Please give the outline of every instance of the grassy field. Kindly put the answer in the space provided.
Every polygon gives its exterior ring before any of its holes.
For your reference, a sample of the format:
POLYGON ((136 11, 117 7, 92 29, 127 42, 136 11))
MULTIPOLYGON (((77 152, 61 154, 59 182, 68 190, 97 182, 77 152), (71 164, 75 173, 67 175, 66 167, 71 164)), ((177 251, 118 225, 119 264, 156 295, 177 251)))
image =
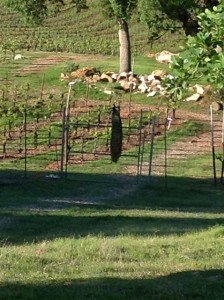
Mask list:
MULTIPOLYGON (((205 163, 211 163, 211 155, 207 153, 192 156, 183 162, 174 164, 176 177, 170 176, 167 182, 164 177, 158 176, 152 179, 142 176, 140 184, 136 185, 136 179, 131 175, 124 178, 108 174, 112 172, 121 172, 124 164, 111 165, 110 161, 93 161, 90 167, 83 165, 73 167, 72 172, 66 177, 61 176, 57 179, 47 177, 37 171, 41 164, 46 164, 46 157, 50 156, 50 152, 30 158, 33 169, 23 178, 24 159, 17 159, 13 169, 10 159, 0 161, 0 300, 72 299, 145 300, 222 300, 224 292, 224 194, 223 185, 213 185, 212 172, 205 163), (206 169, 206 179, 199 179, 202 168, 206 169), (6 170, 10 170, 10 179, 5 178, 6 170)), ((62 93, 66 101, 68 89, 67 83, 59 81, 60 73, 66 71, 73 62, 81 67, 94 67, 103 71, 118 71, 117 40, 117 26, 112 22, 102 22, 98 15, 93 23, 93 12, 86 11, 77 16, 79 28, 74 25, 74 12, 72 8, 66 10, 59 16, 51 16, 42 27, 37 29, 20 25, 21 20, 12 12, 4 11, 1 15, 2 27, 0 31, 0 42, 3 47, 0 58, 1 101, 1 140, 5 140, 5 133, 8 123, 4 123, 4 117, 8 121, 12 116, 18 123, 18 115, 11 114, 10 106, 29 104, 29 117, 34 116, 34 109, 41 96, 44 103, 41 122, 47 119, 46 111, 51 99, 54 109, 58 110, 62 93), (54 55, 67 58, 43 69, 25 73, 24 68, 37 64, 38 59, 45 59, 54 55), (15 39, 20 43, 15 52, 21 52, 24 57, 18 61, 12 59, 10 48, 15 39), (90 34, 101 31, 102 35, 93 41, 90 34), (73 53, 89 53, 81 57, 73 53), (27 51, 27 48, 46 51, 27 51), (5 44, 8 51, 3 51, 5 44)), ((177 40, 166 37, 151 49, 145 42, 146 36, 143 26, 131 24, 130 29, 133 47, 134 71, 139 74, 149 74, 156 68, 169 70, 167 65, 160 65, 152 58, 147 57, 147 53, 166 49, 176 51, 179 46, 177 40)), ((197 136, 209 130, 209 123, 192 121, 187 114, 192 111, 206 114, 209 103, 201 101, 196 103, 185 103, 179 108, 187 113, 183 116, 187 120, 171 133, 167 140, 167 148, 184 137, 197 136)), ((150 99, 139 93, 132 97, 133 104, 159 108, 163 103, 158 96, 150 99)), ((86 96, 86 85, 81 83, 75 86, 73 97, 74 102, 86 96)), ((90 89, 88 99, 107 101, 107 96, 99 89, 90 89)), ((123 104, 128 103, 131 96, 127 93, 122 95, 123 104)), ((158 139, 156 144, 164 148, 163 141, 158 139)), ((108 84, 102 84, 101 89, 112 87, 108 84)), ((116 95, 113 100, 117 102, 122 97, 116 95)), ((158 147, 158 157, 162 152, 158 147)))
POLYGON ((1 206, 0 220, 1 238, 0 299, 165 299, 214 299, 221 300, 224 292, 223 247, 224 232, 223 189, 216 188, 208 183, 197 181, 188 189, 188 178, 173 178, 172 183, 166 188, 159 178, 154 185, 145 184, 138 186, 105 184, 101 183, 90 184, 88 188, 81 181, 67 180, 43 180, 14 182, 14 184, 2 184, 0 192, 1 206))

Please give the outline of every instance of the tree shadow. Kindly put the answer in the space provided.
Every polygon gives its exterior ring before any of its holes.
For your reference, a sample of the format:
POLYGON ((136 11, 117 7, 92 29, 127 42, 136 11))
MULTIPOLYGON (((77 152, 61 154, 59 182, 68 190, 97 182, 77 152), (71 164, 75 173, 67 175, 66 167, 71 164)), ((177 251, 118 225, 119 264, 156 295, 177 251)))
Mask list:
POLYGON ((188 185, 190 178, 173 178, 173 186, 164 186, 164 178, 158 178, 154 184, 146 182, 135 186, 133 190, 128 181, 114 184, 98 181, 98 173, 90 176, 94 181, 85 181, 68 177, 59 179, 42 177, 33 179, 25 179, 14 182, 6 182, 1 185, 0 194, 1 198, 0 205, 1 209, 0 216, 0 238, 16 244, 26 242, 36 242, 46 239, 52 239, 60 237, 76 237, 102 234, 106 236, 130 235, 153 236, 166 236, 174 234, 180 235, 190 232, 203 230, 218 225, 224 225, 224 218, 222 214, 224 206, 224 191, 221 187, 215 188, 201 180, 194 180, 194 187, 188 185), (129 215, 129 209, 141 209, 153 213, 149 214, 129 215), (197 212, 203 214, 197 216, 188 214, 197 212), (206 216, 202 213, 213 213, 212 217, 206 216), (169 211, 176 212, 176 214, 161 213, 169 211), (155 211, 162 212, 155 215, 155 211))
POLYGON ((10 244, 15 244, 30 243, 39 242, 43 240, 52 240, 56 238, 63 238, 68 237, 77 238, 91 235, 95 236, 100 235, 112 237, 123 235, 146 236, 156 236, 183 235, 183 234, 207 229, 217 225, 224 225, 224 218, 204 218, 182 217, 176 216, 172 217, 162 216, 133 216, 111 215, 105 210, 100 213, 97 211, 93 212, 89 215, 73 216, 52 214, 32 213, 24 214, 20 212, 17 214, 6 213, 1 220, 5 221, 1 227, 0 240, 6 240, 10 244))
POLYGON ((5 300, 18 299, 34 300, 45 299, 49 300, 74 299, 84 299, 127 300, 125 299, 133 300, 137 299, 146 300, 194 300, 219 300, 223 299, 224 291, 224 271, 220 269, 215 270, 197 271, 185 271, 155 278, 143 279, 98 278, 72 280, 70 279, 57 282, 53 282, 36 284, 10 283, 0 284, 0 298, 5 300))
MULTIPOLYGON (((129 207, 143 207, 151 209, 165 209, 171 211, 186 212, 219 213, 224 211, 224 186, 221 184, 215 184, 212 178, 201 179, 182 177, 169 177, 168 182, 162 177, 156 177, 150 181, 147 179, 143 180, 138 189, 127 198, 125 198, 120 203, 129 207)), ((113 202, 118 204, 118 201, 113 202)))

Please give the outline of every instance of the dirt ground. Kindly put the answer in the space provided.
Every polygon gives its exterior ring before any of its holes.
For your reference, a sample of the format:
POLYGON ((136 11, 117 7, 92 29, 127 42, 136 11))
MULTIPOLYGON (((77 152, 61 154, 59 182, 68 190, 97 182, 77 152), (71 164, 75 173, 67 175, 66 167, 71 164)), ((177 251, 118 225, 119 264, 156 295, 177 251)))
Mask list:
POLYGON ((38 58, 33 61, 32 64, 29 65, 20 69, 18 73, 25 74, 41 73, 44 71, 48 68, 59 63, 66 62, 74 62, 78 63, 81 62, 85 62, 87 61, 91 66, 91 62, 103 59, 105 59, 106 58, 100 55, 83 55, 79 54, 73 55, 67 55, 59 53, 60 54, 51 54, 47 57, 43 58, 38 58))
MULTIPOLYGON (((45 71, 49 67, 56 64, 63 62, 74 61, 77 63, 87 61, 90 66, 92 61, 100 60, 103 57, 92 55, 79 55, 53 54, 55 55, 50 54, 48 57, 35 59, 33 63, 21 69, 20 73, 24 74, 39 73, 45 71)), ((171 156, 174 155, 177 157, 181 155, 182 157, 184 156, 195 155, 204 151, 206 153, 211 151, 211 135, 210 131, 203 133, 198 135, 194 137, 190 137, 182 141, 178 141, 172 145, 172 150, 171 148, 169 152, 171 156)), ((192 120, 203 121, 210 124, 209 108, 207 108, 207 113, 205 109, 203 109, 203 113, 199 112, 193 112, 186 110, 182 110, 178 109, 176 119, 171 122, 170 130, 171 130, 182 123, 186 122, 188 120, 192 120)), ((215 125, 214 131, 218 132, 217 143, 217 147, 221 149, 221 136, 222 120, 215 122, 214 127, 215 125)), ((140 112, 142 110, 148 110, 152 107, 149 105, 143 105, 132 103, 131 110, 140 112)), ((129 112, 127 109, 127 104, 123 103, 121 110, 121 117, 125 117, 129 112)))

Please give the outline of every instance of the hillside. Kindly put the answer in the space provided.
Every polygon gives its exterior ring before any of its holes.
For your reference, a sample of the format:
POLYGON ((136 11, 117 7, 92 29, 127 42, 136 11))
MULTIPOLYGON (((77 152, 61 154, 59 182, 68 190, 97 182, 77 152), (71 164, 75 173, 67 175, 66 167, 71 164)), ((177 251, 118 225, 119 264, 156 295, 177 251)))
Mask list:
MULTIPOLYGON (((38 27, 25 24, 21 16, 5 7, 1 7, 0 18, 1 25, 0 34, 0 45, 3 50, 20 50, 45 51, 68 52, 87 54, 117 55, 119 47, 117 34, 118 28, 115 19, 105 19, 99 11, 98 7, 91 5, 87 10, 77 13, 75 7, 66 5, 60 12, 56 14, 52 12, 42 25, 38 27)), ((132 20, 129 23, 132 48, 132 53, 136 55, 148 53, 150 51, 158 51, 165 48, 171 51, 175 51, 179 49, 179 43, 184 37, 181 33, 174 35, 170 38, 169 34, 164 36, 152 46, 148 43, 148 34, 146 26, 137 22, 137 17, 133 16, 132 20)))

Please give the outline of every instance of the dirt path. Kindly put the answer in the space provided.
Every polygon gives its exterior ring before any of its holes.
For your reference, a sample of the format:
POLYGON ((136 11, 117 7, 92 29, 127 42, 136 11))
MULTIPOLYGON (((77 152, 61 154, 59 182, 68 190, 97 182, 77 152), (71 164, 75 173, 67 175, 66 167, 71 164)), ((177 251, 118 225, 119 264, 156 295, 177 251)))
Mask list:
POLYGON ((66 54, 68 55, 62 54, 52 54, 47 57, 43 58, 38 58, 33 61, 32 64, 26 66, 22 68, 17 72, 22 75, 25 74, 35 74, 40 73, 44 71, 48 68, 57 64, 63 63, 66 62, 73 62, 78 64, 80 62, 85 62, 85 61, 91 64, 92 61, 96 61, 102 59, 103 57, 104 56, 96 55, 83 55, 79 54, 73 55, 66 54))

